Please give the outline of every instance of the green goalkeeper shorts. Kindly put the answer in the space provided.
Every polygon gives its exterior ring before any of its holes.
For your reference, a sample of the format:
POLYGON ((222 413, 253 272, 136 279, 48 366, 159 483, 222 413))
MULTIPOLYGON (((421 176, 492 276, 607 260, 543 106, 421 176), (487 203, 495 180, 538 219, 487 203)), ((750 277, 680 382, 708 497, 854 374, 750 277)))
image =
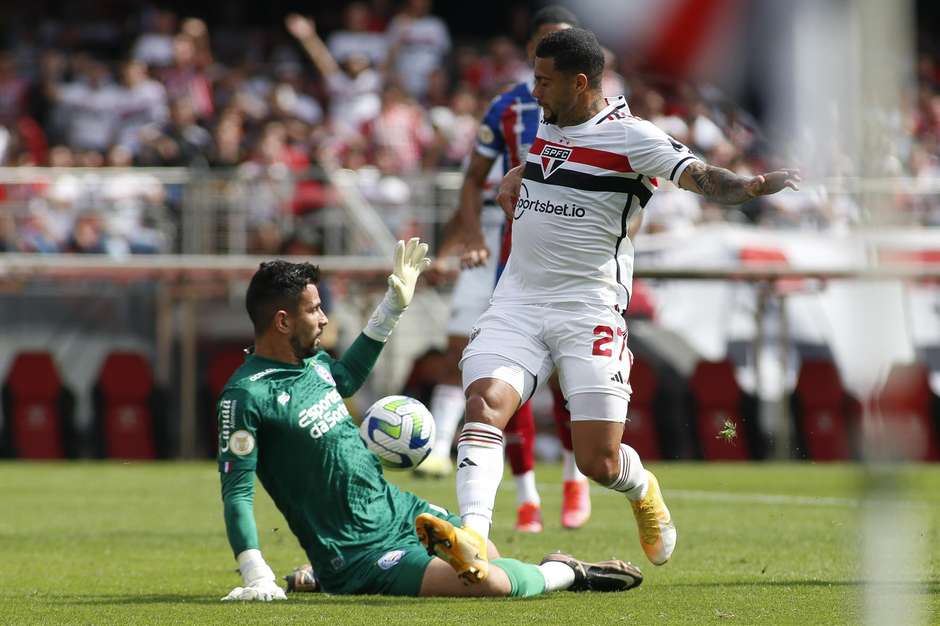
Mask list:
MULTIPOLYGON (((339 594, 370 594, 412 596, 419 595, 425 571, 432 558, 413 532, 409 536, 392 543, 371 549, 363 550, 347 559, 351 566, 343 574, 342 581, 321 581, 326 592, 339 594)), ((461 526, 462 522, 458 516, 450 514, 446 509, 421 501, 421 505, 414 512, 413 519, 425 511, 448 521, 457 526, 461 526)))

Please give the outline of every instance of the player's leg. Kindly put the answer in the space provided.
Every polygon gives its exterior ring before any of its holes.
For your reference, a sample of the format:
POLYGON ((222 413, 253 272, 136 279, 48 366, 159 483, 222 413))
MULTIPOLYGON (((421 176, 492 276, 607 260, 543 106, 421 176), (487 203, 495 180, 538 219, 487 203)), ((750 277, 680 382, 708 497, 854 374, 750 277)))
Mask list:
POLYGON ((636 451, 621 441, 630 398, 629 375, 632 358, 626 347, 627 335, 625 323, 619 312, 611 307, 574 305, 566 309, 562 307, 551 313, 553 334, 548 337, 559 373, 562 389, 567 400, 572 422, 572 441, 576 460, 580 471, 601 485, 624 494, 631 504, 640 534, 641 544, 647 556, 654 564, 661 565, 670 558, 676 542, 676 531, 655 478, 644 468, 636 451))
POLYGON ((511 592, 511 584, 507 575, 500 569, 496 567, 491 568, 488 576, 479 584, 469 585, 461 578, 456 575, 454 569, 445 561, 436 557, 431 559, 425 571, 419 595, 424 596, 446 596, 451 597, 472 596, 476 597, 487 596, 509 596, 511 592))
POLYGON ((543 527, 541 515, 541 500, 536 486, 534 466, 535 421, 530 402, 525 402, 509 421, 505 429, 506 451, 516 487, 517 499, 517 515, 515 529, 521 532, 537 533, 542 531, 543 527))
MULTIPOLYGON (((557 590, 588 591, 624 591, 642 583, 642 575, 637 567, 622 561, 614 560, 597 563, 587 563, 563 554, 553 554, 547 556, 539 566, 507 558, 494 559, 488 576, 480 584, 469 585, 454 573, 453 567, 441 558, 434 558, 428 564, 423 576, 420 592, 421 596, 505 596, 526 597, 557 590)), ((429 514, 424 514, 416 520, 419 534, 428 534, 432 536, 431 545, 438 547, 445 541, 452 544, 452 551, 461 551, 461 544, 475 541, 463 529, 453 526, 448 520, 429 514)), ((445 559, 450 553, 444 552, 445 559)))
MULTIPOLYGON (((466 335, 452 334, 448 336, 448 343, 445 355, 445 364, 442 369, 439 381, 432 391, 429 408, 435 420, 435 440, 428 458, 414 470, 417 475, 437 478, 449 475, 452 471, 451 448, 457 429, 464 414, 465 402, 458 366, 460 357, 467 344, 468 339, 466 335)), ((463 323, 461 315, 457 321, 463 323)))
POLYGON ((478 321, 461 363, 463 381, 467 400, 465 423, 458 438, 457 493, 463 526, 480 538, 480 552, 472 562, 452 561, 458 572, 474 583, 486 577, 486 563, 482 548, 489 533, 496 493, 502 478, 504 446, 503 428, 524 399, 528 399, 535 390, 540 374, 546 378, 551 366, 547 347, 538 336, 542 327, 542 320, 531 307, 498 306, 494 304, 478 321))
POLYGON ((548 382, 553 396, 553 413, 555 420, 557 434, 562 446, 563 476, 563 496, 561 514, 561 523, 564 528, 573 529, 581 528, 589 519, 591 514, 590 488, 588 480, 578 469, 572 446, 571 425, 571 418, 556 372, 548 382))
POLYGON ((676 530, 654 475, 644 468, 637 452, 630 446, 621 442, 623 431, 623 418, 606 417, 626 414, 626 403, 622 398, 604 393, 584 393, 571 396, 568 401, 572 414, 572 429, 575 454, 579 467, 583 473, 601 485, 624 494, 631 504, 639 531, 641 544, 649 560, 657 565, 662 565, 670 558, 676 543, 676 530))

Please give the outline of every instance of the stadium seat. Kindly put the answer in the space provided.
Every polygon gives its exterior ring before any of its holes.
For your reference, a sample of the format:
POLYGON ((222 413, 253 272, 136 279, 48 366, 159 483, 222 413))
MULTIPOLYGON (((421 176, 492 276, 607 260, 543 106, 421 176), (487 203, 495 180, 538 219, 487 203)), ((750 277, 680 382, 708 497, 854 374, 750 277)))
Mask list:
POLYGON ((801 365, 791 405, 794 413, 803 449, 807 457, 816 461, 835 461, 851 459, 850 435, 855 425, 849 398, 843 386, 835 364, 828 360, 805 360, 801 365))
POLYGON ((920 363, 911 364, 897 364, 891 369, 884 386, 876 399, 876 405, 884 421, 884 429, 891 434, 893 439, 905 448, 898 453, 907 459, 922 461, 940 461, 940 446, 938 442, 936 418, 937 399, 930 390, 927 367, 920 363))
POLYGON ((654 403, 657 390, 657 379, 656 374, 652 367, 643 359, 635 358, 630 373, 630 384, 633 390, 630 401, 628 413, 628 419, 625 425, 622 441, 628 444, 636 450, 642 459, 657 460, 662 457, 657 431, 654 408, 654 403))
POLYGON ((5 420, 3 438, 5 451, 11 456, 27 459, 54 459, 72 455, 75 439, 71 421, 72 404, 51 355, 46 352, 24 352, 17 355, 13 361, 3 389, 3 400, 5 420))
POLYGON ((702 361, 698 363, 690 380, 695 416, 695 422, 702 454, 705 460, 746 460, 750 458, 748 438, 743 428, 742 409, 743 396, 734 376, 734 366, 729 360, 715 362, 702 361), (728 422, 733 426, 735 434, 732 438, 722 434, 728 422))
POLYGON ((153 459, 159 456, 162 437, 162 407, 155 400, 156 391, 151 367, 147 359, 141 354, 126 352, 112 352, 106 358, 101 367, 95 389, 96 427, 98 450, 100 456, 125 459, 153 459))

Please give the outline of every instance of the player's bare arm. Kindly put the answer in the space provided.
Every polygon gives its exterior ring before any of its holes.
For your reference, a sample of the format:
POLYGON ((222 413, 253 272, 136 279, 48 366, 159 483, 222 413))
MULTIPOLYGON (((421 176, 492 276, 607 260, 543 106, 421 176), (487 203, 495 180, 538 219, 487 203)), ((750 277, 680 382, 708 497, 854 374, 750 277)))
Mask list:
POLYGON ((439 259, 456 254, 460 254, 462 267, 476 267, 486 263, 491 253, 485 244, 480 219, 482 203, 482 194, 488 174, 495 160, 475 151, 471 156, 460 191, 458 208, 445 227, 445 240, 438 253, 439 259))
POLYGON ((802 180, 797 169, 782 169, 751 177, 738 175, 726 169, 694 161, 685 170, 679 179, 679 187, 702 195, 709 200, 722 204, 739 204, 759 196, 774 194, 786 188, 798 190, 797 184, 802 180))
POLYGON ((496 201, 503 210, 508 220, 512 221, 514 213, 515 206, 518 201, 522 181, 523 169, 524 165, 520 165, 509 170, 503 178, 500 184, 498 193, 496 197, 496 201))

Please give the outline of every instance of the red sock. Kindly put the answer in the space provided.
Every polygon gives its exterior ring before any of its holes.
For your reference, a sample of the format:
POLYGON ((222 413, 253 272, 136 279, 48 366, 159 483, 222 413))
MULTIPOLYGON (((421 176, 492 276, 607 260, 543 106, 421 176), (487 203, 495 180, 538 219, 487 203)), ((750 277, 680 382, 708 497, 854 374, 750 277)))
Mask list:
POLYGON ((557 434, 564 449, 570 452, 573 451, 571 433, 571 416, 566 407, 566 402, 564 397, 560 390, 552 389, 554 402, 553 406, 553 410, 556 426, 557 434))
POLYGON ((506 449, 513 475, 518 475, 526 473, 534 468, 534 447, 535 431, 534 416, 529 402, 525 402, 507 424, 505 432, 506 449))

